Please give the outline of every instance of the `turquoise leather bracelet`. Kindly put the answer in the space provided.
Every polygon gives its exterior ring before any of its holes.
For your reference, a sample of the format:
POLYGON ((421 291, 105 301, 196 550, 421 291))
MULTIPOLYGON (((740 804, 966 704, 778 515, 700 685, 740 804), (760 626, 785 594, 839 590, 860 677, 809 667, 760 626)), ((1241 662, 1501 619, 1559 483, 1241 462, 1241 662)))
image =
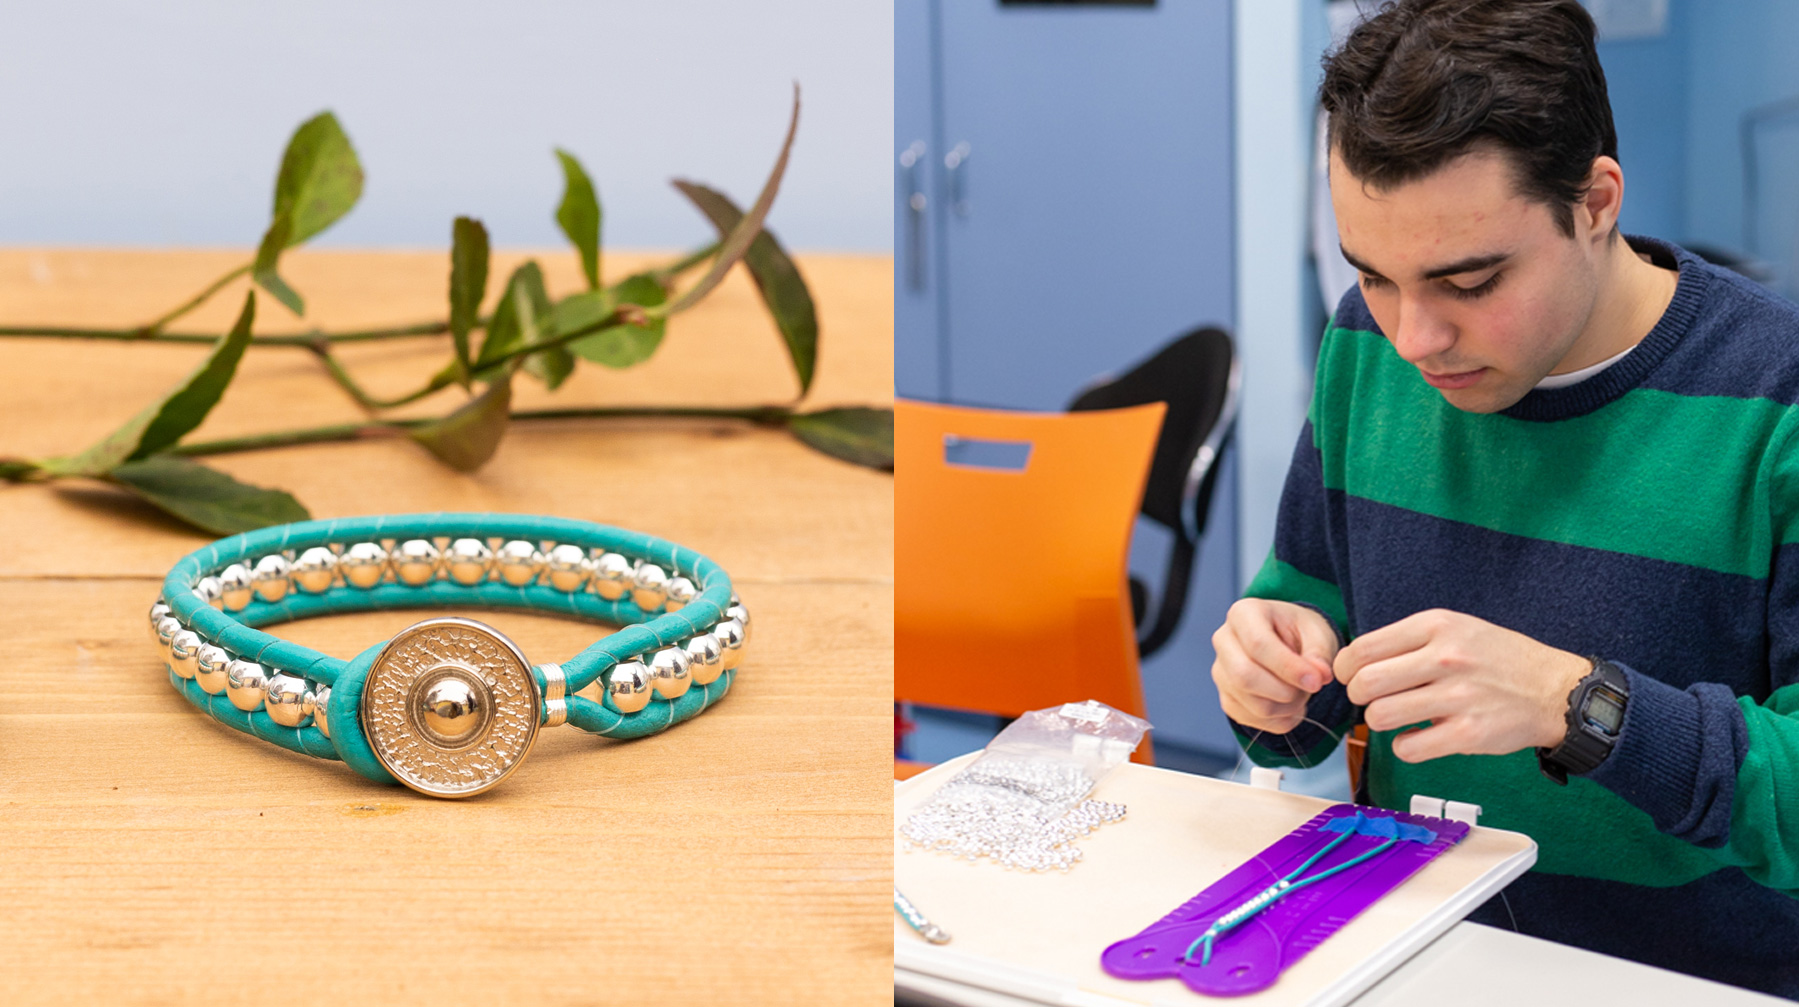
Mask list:
POLYGON ((229 727, 312 757, 340 760, 363 776, 436 796, 461 797, 488 790, 522 764, 540 728, 563 724, 621 740, 652 734, 699 714, 727 692, 745 654, 750 619, 722 568, 698 553, 648 535, 574 520, 521 515, 437 513, 312 521, 267 528, 220 540, 183 558, 167 576, 149 622, 172 684, 192 703, 229 727), (490 626, 457 616, 426 620, 346 661, 270 635, 256 627, 339 612, 425 607, 526 609, 623 626, 564 663, 529 665, 516 645, 490 626), (599 700, 574 695, 597 681, 604 684, 599 700))

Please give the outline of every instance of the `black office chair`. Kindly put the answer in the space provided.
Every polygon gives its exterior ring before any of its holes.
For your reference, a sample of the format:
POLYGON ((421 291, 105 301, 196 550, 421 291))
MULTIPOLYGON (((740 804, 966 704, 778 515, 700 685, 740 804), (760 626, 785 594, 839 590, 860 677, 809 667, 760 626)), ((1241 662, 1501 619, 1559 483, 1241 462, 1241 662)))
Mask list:
POLYGON ((1145 630, 1151 590, 1133 575, 1130 587, 1141 658, 1155 653, 1172 637, 1182 615, 1199 541, 1203 535, 1221 458, 1235 428, 1241 382, 1240 365, 1230 336, 1216 327, 1203 327, 1182 335, 1124 375, 1097 379, 1075 397, 1068 411, 1116 408, 1158 401, 1168 404, 1143 499, 1141 513, 1169 529, 1175 536, 1153 621, 1145 630))

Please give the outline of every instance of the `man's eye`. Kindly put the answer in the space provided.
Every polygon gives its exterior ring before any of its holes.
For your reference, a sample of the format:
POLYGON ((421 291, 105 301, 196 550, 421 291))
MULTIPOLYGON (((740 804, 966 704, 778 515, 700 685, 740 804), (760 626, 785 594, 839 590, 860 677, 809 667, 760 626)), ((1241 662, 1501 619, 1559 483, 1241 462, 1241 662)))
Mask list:
POLYGON ((1363 273, 1360 278, 1364 288, 1376 288, 1389 285, 1389 281, 1382 277, 1368 275, 1363 273))
POLYGON ((1449 283, 1449 291, 1455 298, 1463 300, 1474 300, 1491 293, 1498 283, 1502 274, 1497 272, 1484 282, 1474 287, 1464 288, 1449 283))

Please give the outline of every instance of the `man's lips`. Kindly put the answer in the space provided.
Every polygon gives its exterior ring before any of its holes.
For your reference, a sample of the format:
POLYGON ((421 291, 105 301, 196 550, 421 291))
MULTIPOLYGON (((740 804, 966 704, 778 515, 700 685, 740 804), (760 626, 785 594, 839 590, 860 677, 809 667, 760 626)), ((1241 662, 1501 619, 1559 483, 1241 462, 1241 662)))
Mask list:
POLYGON ((1485 374, 1486 367, 1473 370, 1461 372, 1434 373, 1420 370, 1421 374, 1428 384, 1438 389, 1453 390, 1465 388, 1474 384, 1485 374))

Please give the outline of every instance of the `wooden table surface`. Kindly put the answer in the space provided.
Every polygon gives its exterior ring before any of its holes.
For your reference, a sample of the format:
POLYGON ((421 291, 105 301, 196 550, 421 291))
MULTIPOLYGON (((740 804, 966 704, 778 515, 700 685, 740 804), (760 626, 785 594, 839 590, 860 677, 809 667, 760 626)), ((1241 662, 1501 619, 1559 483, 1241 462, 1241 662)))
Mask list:
MULTIPOLYGON (((639 529, 704 551, 728 569, 757 622, 753 649, 728 698, 699 718, 643 741, 611 742, 566 728, 545 732, 528 762, 495 791, 460 803, 429 799, 260 742, 210 721, 170 689, 146 636, 145 613, 168 567, 206 539, 102 483, 0 486, 0 947, 0 999, 7 1003, 873 1003, 890 996, 892 479, 807 450, 783 433, 718 421, 580 421, 515 424, 494 459, 475 475, 454 474, 407 441, 314 445, 208 459, 244 481, 289 489, 318 517, 441 509, 546 513, 639 529)), ((556 394, 521 379, 514 408, 782 402, 798 391, 771 323, 740 269, 704 304, 676 319, 654 359, 622 373, 587 364, 556 394)), ((111 430, 192 368, 203 348, 140 344, 0 339, 0 457, 72 453, 111 430)), ((247 252, 0 250, 0 324, 133 325, 155 316, 246 257, 247 252)), ((310 306, 304 323, 262 297, 258 333, 398 324, 444 316, 448 254, 436 252, 293 253, 282 269, 310 306)), ((888 257, 800 257, 823 329, 813 404, 889 404, 892 393, 892 266, 888 257)), ((193 437, 206 439, 359 419, 360 414, 303 350, 252 348, 224 400, 193 437)), ((378 395, 415 387, 447 357, 447 336, 355 346, 344 358, 378 395)), ((331 617, 274 628, 276 633, 346 658, 421 617, 390 613, 331 617)), ((572 656, 603 628, 524 614, 481 613, 538 661, 572 656)), ((242 300, 240 285, 176 328, 221 331, 242 300)), ((578 288, 573 253, 541 252, 552 294, 578 288)), ((609 252, 603 266, 613 277, 651 258, 609 252)), ((451 390, 421 404, 417 414, 444 412, 461 393, 451 390)), ((522 255, 496 255, 491 292, 522 255)))

